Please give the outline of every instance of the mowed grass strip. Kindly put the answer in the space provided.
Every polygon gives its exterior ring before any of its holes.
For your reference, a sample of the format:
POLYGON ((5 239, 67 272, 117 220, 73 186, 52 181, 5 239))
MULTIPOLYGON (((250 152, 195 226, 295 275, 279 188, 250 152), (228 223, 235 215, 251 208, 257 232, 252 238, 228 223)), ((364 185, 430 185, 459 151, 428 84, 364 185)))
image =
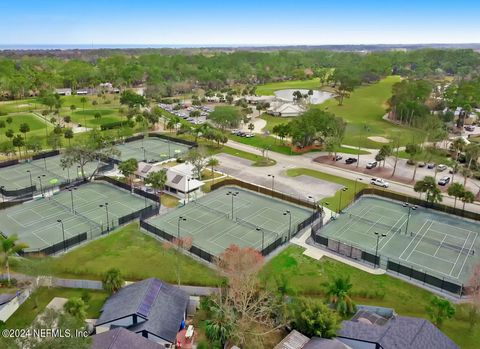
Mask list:
POLYGON ((51 257, 20 259, 13 263, 14 271, 34 275, 51 275, 64 278, 87 279, 101 279, 103 274, 110 268, 118 268, 127 280, 135 281, 151 277, 156 277, 170 283, 177 283, 176 266, 178 261, 182 284, 206 286, 217 286, 222 280, 214 270, 182 253, 177 253, 175 249, 166 249, 163 243, 141 231, 137 223, 132 223, 105 237, 91 242, 60 257, 51 257))
POLYGON ((294 80, 279 82, 269 83, 257 86, 256 93, 258 95, 274 95, 275 90, 290 89, 313 89, 320 90, 320 82, 318 77, 313 79, 299 80, 294 80))
MULTIPOLYGON (((262 271, 262 280, 268 280, 269 285, 276 287, 275 276, 282 275, 287 281, 289 293, 311 297, 325 299, 325 293, 324 283, 340 276, 349 276, 353 286, 352 293, 354 300, 357 304, 366 304, 394 308, 399 315, 427 318, 425 308, 433 294, 425 290, 388 275, 373 275, 342 263, 325 257, 318 261, 303 255, 304 248, 292 245, 270 260, 262 271)), ((468 309, 466 304, 456 305, 456 316, 451 320, 446 320, 441 330, 459 345, 463 349, 476 349, 480 340, 480 331, 478 327, 472 331, 468 319, 468 309)))
POLYGON ((100 311, 104 303, 109 296, 107 292, 82 289, 56 288, 49 288, 41 287, 36 290, 19 308, 6 322, 6 328, 13 329, 24 329, 29 327, 34 319, 43 311, 53 298, 59 297, 68 299, 74 297, 81 298, 83 293, 88 293, 91 298, 87 305, 87 318, 98 318, 100 315, 100 311))
MULTIPOLYGON (((286 170, 287 175, 291 177, 296 177, 302 175, 313 177, 318 179, 338 184, 348 188, 346 191, 338 190, 334 196, 323 199, 319 202, 322 204, 328 203, 328 208, 333 211, 338 212, 339 206, 342 209, 348 206, 353 201, 354 197, 355 181, 353 180, 347 179, 333 175, 327 174, 319 171, 303 168, 295 168, 286 170), (341 204, 340 201, 340 195, 341 197, 341 204)), ((356 187, 356 194, 369 185, 357 180, 356 187)))
POLYGON ((394 84, 401 81, 400 76, 389 76, 374 84, 361 86, 355 89, 351 94, 350 98, 345 99, 342 106, 339 106, 337 100, 333 99, 328 100, 320 105, 313 107, 319 107, 345 119, 348 123, 346 133, 343 142, 344 144, 369 148, 379 148, 383 145, 367 138, 371 136, 381 136, 390 139, 399 136, 401 145, 413 142, 421 142, 424 138, 424 132, 418 129, 400 126, 382 119, 388 107, 386 103, 392 94, 392 88, 394 84))

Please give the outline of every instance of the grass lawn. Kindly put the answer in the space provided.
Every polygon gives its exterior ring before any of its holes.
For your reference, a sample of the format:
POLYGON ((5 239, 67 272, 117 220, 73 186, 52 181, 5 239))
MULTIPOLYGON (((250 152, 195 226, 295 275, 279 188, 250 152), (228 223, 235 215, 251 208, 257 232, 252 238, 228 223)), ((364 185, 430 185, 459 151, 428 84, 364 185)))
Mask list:
POLYGON ((19 100, 11 101, 4 101, 0 102, 0 112, 5 113, 10 113, 25 112, 34 110, 39 108, 41 105, 37 103, 36 99, 34 98, 30 98, 28 99, 19 100))
POLYGON ((214 153, 224 153, 235 156, 243 158, 249 160, 253 162, 252 166, 272 166, 276 164, 276 161, 271 159, 267 162, 259 155, 258 155, 240 150, 226 146, 224 146, 217 151, 214 153))
MULTIPOLYGON (((320 201, 323 204, 328 203, 328 208, 332 210, 337 212, 339 207, 340 201, 340 192, 342 196, 341 209, 342 209, 348 206, 353 199, 354 195, 355 181, 332 175, 310 169, 302 168, 296 168, 287 170, 287 175, 293 177, 304 175, 310 176, 316 178, 330 182, 336 183, 348 188, 348 190, 344 192, 340 190, 332 197, 326 198, 320 201)), ((360 191, 369 185, 358 181, 357 180, 356 188, 356 192, 360 191)))
MULTIPOLYGON (((352 295, 357 304, 368 304, 394 308, 397 313, 401 315, 426 318, 425 308, 432 294, 427 291, 387 275, 372 275, 342 263, 323 257, 320 262, 303 255, 303 248, 292 245, 268 262, 262 272, 263 279, 268 280, 274 285, 274 276, 281 274, 285 276, 292 293, 300 295, 324 298, 324 283, 338 276, 349 276, 353 284, 352 295)), ((470 331, 465 305, 459 305, 454 319, 445 322, 442 330, 463 349, 472 349, 477 348, 480 341, 480 330, 470 331)))
POLYGON ((66 278, 101 279, 102 275, 110 268, 119 268, 126 280, 140 280, 150 277, 156 277, 171 283, 176 283, 176 271, 177 257, 180 268, 181 282, 188 285, 196 285, 215 286, 219 284, 220 280, 215 271, 183 254, 171 249, 165 249, 162 243, 139 230, 138 223, 132 223, 105 237, 91 242, 84 246, 75 249, 63 256, 26 259, 15 261, 13 268, 19 272, 34 275, 51 275, 66 278))
POLYGON ((273 132, 273 127, 279 124, 286 124, 293 120, 295 118, 283 117, 274 116, 264 113, 260 116, 260 118, 265 120, 267 123, 265 127, 263 128, 264 132, 266 130, 270 132, 273 132))
POLYGON ((295 80, 279 82, 269 83, 257 86, 256 93, 258 95, 274 95, 275 90, 288 89, 320 89, 320 82, 318 78, 313 79, 299 80, 295 80))
POLYGON ((382 144, 368 139, 369 136, 382 136, 390 139, 395 136, 399 136, 401 141, 402 146, 414 140, 418 142, 424 139, 424 132, 420 130, 396 125, 382 119, 386 111, 387 107, 386 103, 391 94, 392 86, 401 80, 399 76, 390 76, 377 83, 360 87, 354 90, 350 97, 344 100, 343 106, 339 106, 335 99, 331 99, 318 106, 313 106, 325 109, 345 119, 348 123, 345 137, 343 141, 344 144, 369 148, 380 148, 382 144))
POLYGON ((11 129, 16 133, 20 133, 19 128, 22 123, 26 123, 30 126, 30 131, 27 135, 27 140, 29 135, 35 134, 35 131, 42 130, 44 135, 45 129, 45 125, 44 121, 40 118, 30 113, 22 113, 20 114, 14 114, 10 115, 0 116, 0 120, 5 121, 6 125, 5 129, 0 129, 3 138, 6 130, 11 129), (8 117, 12 117, 12 123, 8 124, 6 121, 8 117))
MULTIPOLYGON (((36 290, 20 307, 6 323, 6 328, 15 328, 17 329, 29 327, 38 314, 44 311, 45 308, 54 297, 70 298, 75 297, 81 298, 82 294, 86 290, 80 289, 56 288, 45 288, 43 287, 36 290)), ((108 297, 108 293, 101 291, 87 290, 91 297, 87 310, 87 318, 99 318, 101 308, 108 297)))
POLYGON ((83 125, 86 121, 87 126, 99 126, 103 124, 122 120, 122 117, 118 114, 118 110, 110 109, 87 109, 83 110, 75 111, 71 113, 72 119, 75 122, 83 125), (95 116, 96 113, 100 113, 102 115, 101 118, 96 119, 95 116))
POLYGON ((167 194, 162 194, 161 197, 161 205, 169 208, 173 208, 179 205, 179 200, 177 197, 167 194))

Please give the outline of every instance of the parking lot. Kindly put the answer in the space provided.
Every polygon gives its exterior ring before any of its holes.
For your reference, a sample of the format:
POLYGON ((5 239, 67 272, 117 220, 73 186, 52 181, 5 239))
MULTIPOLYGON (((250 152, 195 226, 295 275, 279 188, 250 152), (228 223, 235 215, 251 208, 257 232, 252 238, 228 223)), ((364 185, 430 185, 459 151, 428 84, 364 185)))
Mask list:
POLYGON ((193 106, 185 107, 179 108, 181 109, 176 108, 177 104, 168 104, 160 103, 158 106, 166 111, 183 119, 195 125, 199 125, 205 123, 208 116, 213 110, 212 108, 205 106, 193 106), (198 110, 199 114, 200 115, 194 116, 195 115, 198 110))

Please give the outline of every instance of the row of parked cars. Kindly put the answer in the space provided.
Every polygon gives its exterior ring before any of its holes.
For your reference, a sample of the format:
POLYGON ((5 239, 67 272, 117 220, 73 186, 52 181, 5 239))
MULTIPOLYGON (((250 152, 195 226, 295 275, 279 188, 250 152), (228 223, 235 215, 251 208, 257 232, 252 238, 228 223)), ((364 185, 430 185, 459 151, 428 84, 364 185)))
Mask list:
POLYGON ((233 130, 232 129, 231 134, 242 137, 250 138, 254 137, 254 134, 250 132, 246 132, 239 130, 233 130))
POLYGON ((208 115, 214 110, 205 106, 194 106, 186 107, 182 109, 175 110, 174 105, 168 104, 159 104, 159 107, 193 124, 205 124, 208 115), (190 113, 196 110, 200 111, 200 117, 190 117, 190 113))

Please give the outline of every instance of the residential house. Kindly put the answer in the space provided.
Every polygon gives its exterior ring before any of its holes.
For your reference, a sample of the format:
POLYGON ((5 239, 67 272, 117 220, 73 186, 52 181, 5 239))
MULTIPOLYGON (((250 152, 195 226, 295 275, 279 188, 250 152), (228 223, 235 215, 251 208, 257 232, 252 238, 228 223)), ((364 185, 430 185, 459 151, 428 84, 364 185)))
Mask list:
POLYGON ((341 329, 337 333, 337 338, 342 342, 354 349, 458 349, 460 348, 429 321, 421 318, 399 316, 391 309, 379 307, 361 306, 357 306, 357 312, 351 320, 343 321, 341 329))
POLYGON ((12 314, 17 310, 20 305, 20 303, 18 297, 19 294, 10 294, 4 293, 6 294, 0 294, 0 321, 7 321, 12 314))
POLYGON ((352 349, 343 343, 336 339, 327 339, 314 337, 311 339, 295 330, 293 330, 278 344, 273 349, 352 349))
POLYGON ((92 338, 92 349, 133 349, 131 348, 140 349, 165 349, 164 345, 151 341, 145 338, 138 334, 132 332, 126 329, 121 327, 116 328, 99 334, 94 335, 92 338))
POLYGON ((70 88, 57 88, 59 89, 55 89, 55 93, 61 96, 68 96, 72 95, 72 89, 70 88))
POLYGON ((177 334, 184 326, 189 298, 185 291, 155 278, 150 278, 145 280, 131 284, 122 288, 108 299, 101 310, 101 315, 95 325, 96 334, 100 334, 118 327, 122 327, 140 335, 154 342, 159 343, 168 347, 174 343, 177 334))

